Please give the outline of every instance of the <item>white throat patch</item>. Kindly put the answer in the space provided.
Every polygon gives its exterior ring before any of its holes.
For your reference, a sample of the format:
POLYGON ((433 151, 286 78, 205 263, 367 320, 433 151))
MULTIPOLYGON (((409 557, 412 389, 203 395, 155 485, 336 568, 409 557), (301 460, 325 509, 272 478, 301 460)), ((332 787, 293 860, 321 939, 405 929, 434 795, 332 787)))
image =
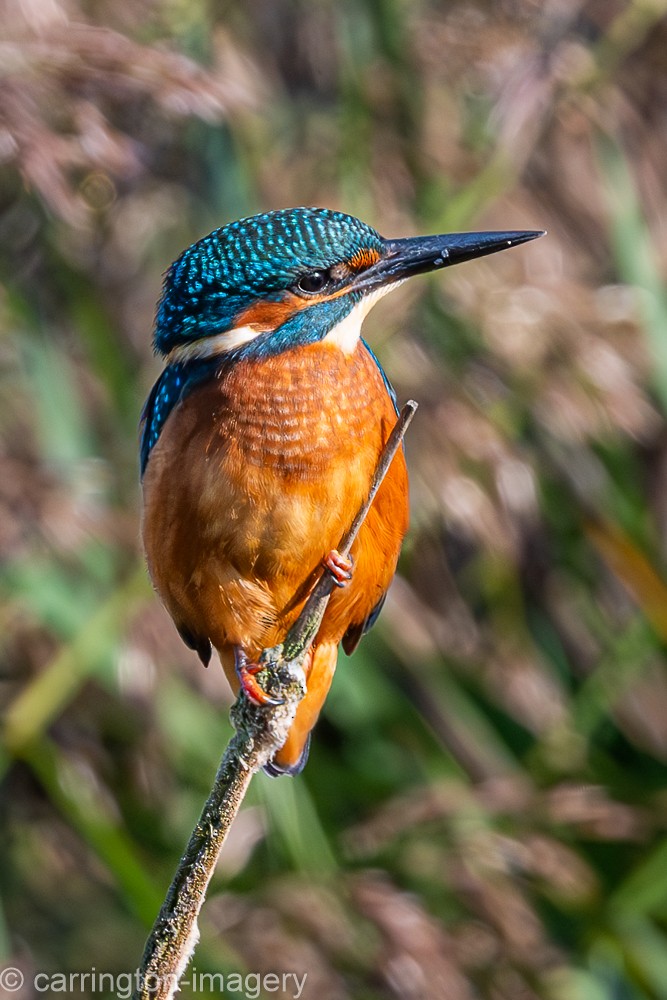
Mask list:
POLYGON ((361 329, 363 321, 378 300, 401 283, 397 281, 391 284, 383 286, 363 297, 343 319, 331 329, 325 337, 324 342, 334 344, 340 348, 344 354, 351 355, 354 351, 361 336, 361 329))

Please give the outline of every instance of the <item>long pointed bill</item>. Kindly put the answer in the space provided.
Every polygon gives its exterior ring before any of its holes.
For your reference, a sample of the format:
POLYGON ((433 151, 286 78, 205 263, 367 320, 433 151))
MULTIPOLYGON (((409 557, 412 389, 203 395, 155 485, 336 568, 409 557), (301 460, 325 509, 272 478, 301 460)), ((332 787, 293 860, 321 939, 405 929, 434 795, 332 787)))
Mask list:
POLYGON ((356 289, 365 290, 403 280, 410 276, 431 271, 510 248, 543 236, 545 231, 511 231, 507 232, 486 232, 447 234, 385 241, 386 253, 380 260, 361 274, 355 285, 356 289))

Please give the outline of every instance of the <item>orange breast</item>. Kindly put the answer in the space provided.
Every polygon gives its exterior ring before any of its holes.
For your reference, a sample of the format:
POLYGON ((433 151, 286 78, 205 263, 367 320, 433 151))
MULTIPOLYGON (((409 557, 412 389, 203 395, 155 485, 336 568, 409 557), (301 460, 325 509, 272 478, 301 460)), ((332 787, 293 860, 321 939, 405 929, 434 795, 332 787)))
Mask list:
MULTIPOLYGON (((367 492, 377 459, 395 421, 395 413, 377 366, 362 344, 348 357, 335 346, 322 342, 262 360, 239 362, 219 378, 193 390, 171 413, 149 460, 144 480, 143 536, 151 578, 177 625, 196 637, 211 638, 230 674, 230 648, 239 643, 251 657, 282 639, 307 597, 325 554, 338 545, 367 492)), ((352 583, 332 597, 317 641, 338 643, 349 625, 363 622, 390 583, 407 526, 407 478, 403 455, 398 453, 352 550, 355 566, 352 583)))

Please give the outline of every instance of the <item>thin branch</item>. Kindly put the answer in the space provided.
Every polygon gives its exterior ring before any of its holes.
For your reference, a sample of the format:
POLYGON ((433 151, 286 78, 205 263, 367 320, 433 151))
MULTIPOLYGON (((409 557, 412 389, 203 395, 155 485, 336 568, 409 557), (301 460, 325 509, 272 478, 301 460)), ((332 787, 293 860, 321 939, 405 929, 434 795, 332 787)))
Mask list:
MULTIPOLYGON (((236 731, 222 758, 213 787, 183 855, 145 948, 132 1000, 171 1000, 199 938, 197 920, 225 838, 242 802, 253 774, 269 761, 285 741, 300 701, 305 692, 304 658, 320 626, 333 586, 332 574, 324 571, 282 645, 263 650, 260 660, 265 668, 261 683, 272 696, 284 699, 278 706, 256 706, 241 694, 230 712, 236 731)), ((417 408, 415 401, 409 401, 403 408, 375 468, 368 496, 339 545, 340 554, 347 556, 417 408)))

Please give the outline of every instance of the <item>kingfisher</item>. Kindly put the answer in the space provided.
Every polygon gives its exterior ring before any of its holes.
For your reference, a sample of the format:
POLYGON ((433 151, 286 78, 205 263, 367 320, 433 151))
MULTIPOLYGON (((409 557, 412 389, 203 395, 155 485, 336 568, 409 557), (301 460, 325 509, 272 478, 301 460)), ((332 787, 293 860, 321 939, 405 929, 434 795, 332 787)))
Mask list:
POLYGON ((220 227, 188 248, 168 269, 155 316, 154 347, 165 363, 143 409, 140 453, 143 490, 142 536, 151 580, 186 645, 208 666, 214 647, 233 690, 262 705, 272 702, 255 677, 260 652, 283 641, 322 572, 330 572, 337 584, 304 666, 308 685, 285 743, 264 769, 271 775, 298 774, 306 764, 311 734, 333 679, 340 645, 349 655, 377 618, 393 576, 408 523, 408 477, 402 448, 395 456, 348 556, 342 557, 336 549, 368 493, 375 466, 397 417, 396 395, 369 344, 361 337, 361 322, 375 303, 407 278, 512 247, 543 235, 537 231, 483 232, 387 239, 358 219, 334 210, 303 207, 264 213, 220 227))

